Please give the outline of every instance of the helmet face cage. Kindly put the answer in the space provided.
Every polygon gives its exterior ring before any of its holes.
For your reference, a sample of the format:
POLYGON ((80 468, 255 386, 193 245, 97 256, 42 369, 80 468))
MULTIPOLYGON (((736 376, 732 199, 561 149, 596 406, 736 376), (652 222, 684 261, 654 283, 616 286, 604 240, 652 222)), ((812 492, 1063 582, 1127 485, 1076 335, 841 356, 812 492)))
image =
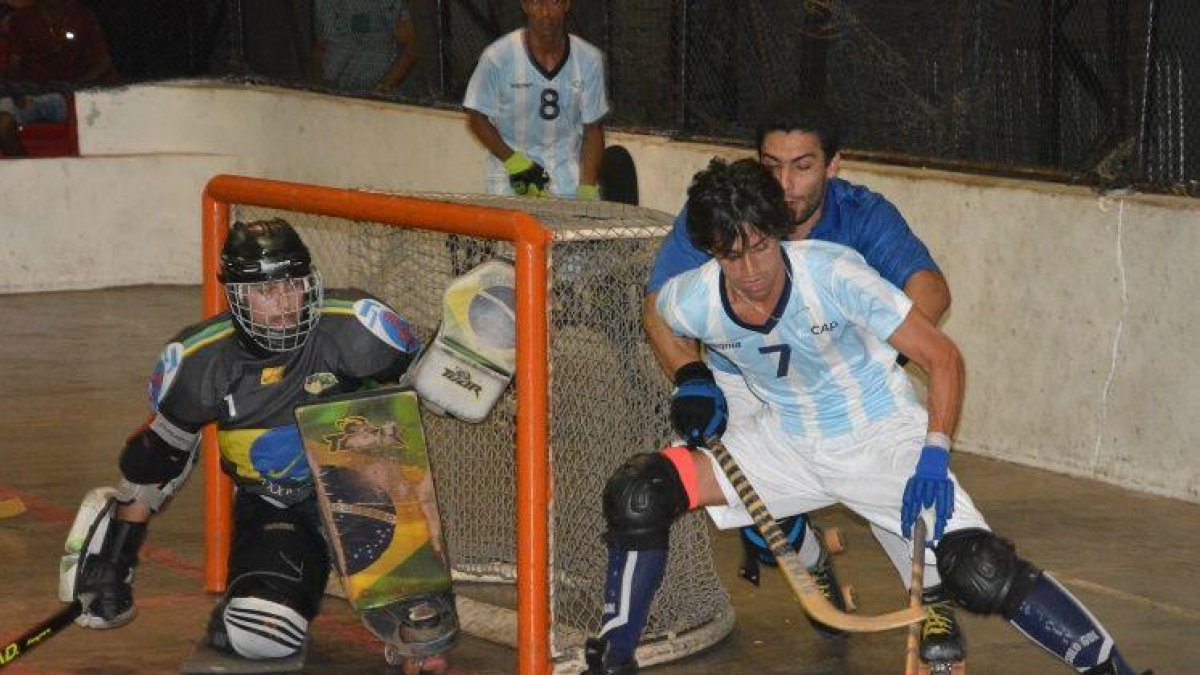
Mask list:
POLYGON ((244 282, 226 282, 225 289, 231 312, 241 332, 260 348, 273 353, 288 352, 302 346, 317 323, 323 302, 323 284, 320 276, 314 266, 307 275, 269 280, 244 282))

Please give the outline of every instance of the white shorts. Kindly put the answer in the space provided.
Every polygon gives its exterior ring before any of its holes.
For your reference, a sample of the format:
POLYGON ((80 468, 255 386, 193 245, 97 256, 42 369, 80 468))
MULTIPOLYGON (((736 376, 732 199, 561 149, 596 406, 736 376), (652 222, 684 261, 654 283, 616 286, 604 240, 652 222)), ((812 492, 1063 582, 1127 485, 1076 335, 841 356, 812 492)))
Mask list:
MULTIPOLYGON (((804 513, 840 502, 877 527, 900 536, 900 515, 903 492, 920 456, 927 430, 927 416, 924 409, 915 404, 849 435, 816 442, 784 433, 768 407, 760 406, 731 417, 723 442, 772 514, 777 518, 804 513)), ((753 523, 732 485, 708 452, 728 506, 706 507, 717 528, 729 529, 753 523)), ((970 498, 951 471, 950 476, 955 485, 955 508, 945 531, 969 528, 990 529, 970 498)))

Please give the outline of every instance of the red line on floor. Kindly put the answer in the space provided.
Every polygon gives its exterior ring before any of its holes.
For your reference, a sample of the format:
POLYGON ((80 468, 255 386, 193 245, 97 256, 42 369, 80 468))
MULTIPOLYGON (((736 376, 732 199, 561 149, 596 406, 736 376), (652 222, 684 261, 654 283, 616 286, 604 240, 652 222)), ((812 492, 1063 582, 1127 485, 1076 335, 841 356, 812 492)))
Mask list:
MULTIPOLYGON (((70 526, 76 514, 36 495, 18 490, 0 482, 0 499, 20 498, 27 508, 27 513, 39 521, 70 526)), ((367 632, 361 624, 327 615, 319 615, 315 621, 322 633, 334 636, 340 640, 349 641, 382 652, 382 644, 367 632)), ((142 547, 141 558, 156 563, 187 577, 199 580, 203 578, 203 567, 190 561, 168 549, 147 544, 142 547)), ((144 600, 138 599, 139 606, 149 607, 172 604, 190 592, 170 595, 149 596, 144 600)), ((15 665, 9 672, 31 675, 62 675, 56 671, 38 671, 15 665)))

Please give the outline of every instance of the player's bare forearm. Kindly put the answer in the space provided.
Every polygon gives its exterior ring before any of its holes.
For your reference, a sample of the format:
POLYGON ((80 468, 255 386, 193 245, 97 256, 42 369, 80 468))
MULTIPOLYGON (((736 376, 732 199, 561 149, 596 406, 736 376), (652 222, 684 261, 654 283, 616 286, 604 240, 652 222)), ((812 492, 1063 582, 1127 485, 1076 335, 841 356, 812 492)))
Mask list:
POLYGON ((389 92, 405 80, 417 62, 417 48, 415 31, 411 22, 407 21, 400 21, 394 28, 394 35, 399 53, 392 63, 388 71, 379 83, 378 88, 389 92))
POLYGON ((386 91, 391 91, 401 84, 412 70, 416 62, 416 57, 415 53, 405 51, 403 55, 395 58, 388 72, 379 83, 377 88, 386 91))
POLYGON ((657 361, 668 379, 673 379, 676 371, 682 366, 701 359, 700 344, 695 340, 679 336, 674 333, 658 314, 655 305, 656 293, 648 293, 644 301, 643 308, 644 328, 657 361))
POLYGON ((940 432, 952 438, 956 429, 960 414, 965 385, 965 367, 960 353, 954 344, 946 337, 946 348, 942 349, 926 369, 929 375, 928 399, 929 431, 940 432))
POLYGON ((888 340, 893 346, 923 368, 928 376, 928 429, 932 432, 940 432, 952 437, 958 423, 965 386, 965 368, 961 354, 952 340, 932 323, 919 311, 910 311, 905 319, 888 340))
POLYGON ((605 142, 603 125, 599 122, 584 125, 584 130, 580 161, 580 184, 593 185, 597 184, 605 142))
POLYGON ((513 154, 514 150, 508 146, 502 138, 497 128, 481 113, 474 110, 466 109, 468 128, 475 137, 490 153, 502 161, 506 160, 513 154))
POLYGON ((903 290, 913 301, 917 308, 935 325, 939 324, 943 316, 951 304, 951 296, 949 287, 944 276, 939 272, 931 270, 920 270, 908 278, 903 290))

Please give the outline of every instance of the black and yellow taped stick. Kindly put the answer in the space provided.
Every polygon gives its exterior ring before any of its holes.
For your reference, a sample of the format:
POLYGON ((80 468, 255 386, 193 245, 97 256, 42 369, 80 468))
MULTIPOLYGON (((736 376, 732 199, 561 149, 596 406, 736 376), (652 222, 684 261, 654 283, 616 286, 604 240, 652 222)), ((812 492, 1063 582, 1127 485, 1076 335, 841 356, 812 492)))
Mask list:
MULTIPOLYGON (((912 536, 913 541, 911 581, 909 592, 909 606, 914 608, 921 609, 921 598, 923 590, 923 584, 925 561, 926 522, 923 513, 913 525, 912 536)), ((921 636, 921 622, 910 624, 906 638, 905 657, 905 675, 919 675, 920 671, 919 649, 921 636)))
POLYGON ((780 569, 808 615, 815 620, 832 628, 853 632, 873 632, 901 628, 920 621, 925 617, 921 608, 908 607, 886 614, 870 616, 851 614, 840 610, 825 597, 778 526, 775 520, 726 448, 719 440, 709 439, 708 447, 727 476, 779 564, 780 569))
POLYGON ((72 624, 75 618, 81 614, 83 604, 77 599, 61 609, 52 616, 33 627, 14 640, 0 645, 0 668, 4 668, 33 649, 72 624))

